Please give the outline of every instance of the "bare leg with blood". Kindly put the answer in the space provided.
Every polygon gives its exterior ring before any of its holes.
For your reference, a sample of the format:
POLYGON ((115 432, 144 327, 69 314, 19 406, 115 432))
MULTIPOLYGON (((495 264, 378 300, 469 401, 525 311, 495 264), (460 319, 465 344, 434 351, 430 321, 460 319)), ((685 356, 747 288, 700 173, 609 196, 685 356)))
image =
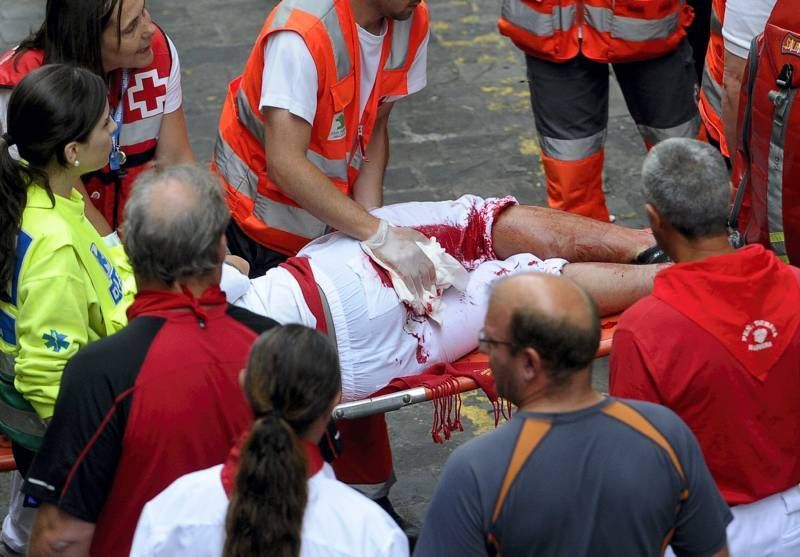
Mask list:
POLYGON ((516 205, 507 208, 496 217, 492 230, 494 250, 499 260, 520 253, 531 253, 542 259, 562 258, 572 263, 581 262, 632 263, 640 253, 656 243, 650 230, 627 228, 570 213, 543 207, 516 205))

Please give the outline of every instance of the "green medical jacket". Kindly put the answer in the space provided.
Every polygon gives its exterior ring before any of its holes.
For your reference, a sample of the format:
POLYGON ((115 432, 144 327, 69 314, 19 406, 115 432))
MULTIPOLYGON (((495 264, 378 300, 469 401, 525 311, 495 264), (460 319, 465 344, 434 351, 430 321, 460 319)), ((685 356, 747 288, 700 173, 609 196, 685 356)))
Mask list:
POLYGON ((0 302, 0 350, 14 358, 14 386, 33 407, 41 419, 50 419, 59 389, 61 375, 66 363, 82 346, 118 331, 127 323, 126 310, 133 298, 135 288, 131 268, 121 246, 109 247, 84 215, 84 202, 80 193, 73 189, 69 198, 56 195, 54 206, 45 188, 31 184, 23 214, 16 252, 16 263, 11 286, 11 303, 0 302))

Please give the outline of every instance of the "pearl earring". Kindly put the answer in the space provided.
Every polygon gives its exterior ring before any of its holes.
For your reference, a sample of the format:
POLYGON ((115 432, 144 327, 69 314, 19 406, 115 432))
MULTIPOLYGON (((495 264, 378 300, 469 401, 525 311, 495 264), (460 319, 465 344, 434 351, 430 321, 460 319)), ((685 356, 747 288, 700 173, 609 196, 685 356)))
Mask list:
POLYGON ((80 165, 80 164, 79 160, 75 160, 74 163, 73 163, 75 167, 79 167, 80 165))

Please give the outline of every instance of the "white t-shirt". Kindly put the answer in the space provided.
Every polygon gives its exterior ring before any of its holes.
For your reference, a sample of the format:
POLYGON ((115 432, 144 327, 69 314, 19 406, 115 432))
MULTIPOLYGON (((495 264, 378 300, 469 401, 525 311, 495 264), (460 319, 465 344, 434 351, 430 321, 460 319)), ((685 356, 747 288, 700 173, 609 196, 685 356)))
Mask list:
MULTIPOLYGON (((166 87, 166 99, 164 105, 164 114, 168 114, 180 109, 182 102, 182 93, 180 63, 177 50, 171 39, 167 35, 167 39, 171 54, 172 64, 166 87)), ((12 89, 0 89, 0 134, 7 129, 7 117, 8 105, 12 89)))
MULTIPOLYGON (((273 34, 266 43, 260 108, 272 107, 285 109, 312 124, 317 108, 317 89, 318 77, 312 55, 301 36, 291 31, 284 31, 273 34)), ((374 35, 357 25, 361 55, 360 60, 361 81, 359 93, 360 109, 359 118, 363 113, 375 83, 383 42, 386 37, 387 26, 385 24, 381 35, 374 35)), ((412 94, 422 89, 426 84, 427 49, 429 36, 426 36, 415 57, 408 74, 408 95, 412 94)), ((392 102, 402 97, 388 97, 382 102, 392 102)))
MULTIPOLYGON (((225 537, 225 519, 229 502, 220 478, 222 464, 180 477, 144 507, 137 526, 132 544, 131 557, 217 557, 221 556, 225 537)), ((308 480, 308 502, 304 513, 301 540, 301 557, 407 557, 409 553, 407 538, 395 523, 378 505, 336 479, 330 466, 325 464, 322 469, 308 480)))
POLYGON ((726 50, 741 58, 747 59, 753 37, 763 32, 768 18, 777 0, 727 0, 722 33, 726 50))

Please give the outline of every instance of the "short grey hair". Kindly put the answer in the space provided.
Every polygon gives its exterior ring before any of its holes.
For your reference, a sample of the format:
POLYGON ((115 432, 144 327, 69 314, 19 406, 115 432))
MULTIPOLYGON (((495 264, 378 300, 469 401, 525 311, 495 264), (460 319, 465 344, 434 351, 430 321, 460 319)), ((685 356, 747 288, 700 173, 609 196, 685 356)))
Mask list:
POLYGON ((697 238, 727 232, 727 221, 730 198, 730 180, 726 164, 717 150, 709 144, 686 138, 672 138, 656 144, 646 156, 642 168, 642 188, 645 201, 653 205, 676 231, 689 238, 697 238))
POLYGON ((169 284, 188 278, 204 277, 219 267, 219 242, 226 229, 230 216, 218 178, 207 170, 195 165, 178 165, 144 173, 137 179, 125 208, 125 219, 122 229, 124 245, 136 276, 169 284))

